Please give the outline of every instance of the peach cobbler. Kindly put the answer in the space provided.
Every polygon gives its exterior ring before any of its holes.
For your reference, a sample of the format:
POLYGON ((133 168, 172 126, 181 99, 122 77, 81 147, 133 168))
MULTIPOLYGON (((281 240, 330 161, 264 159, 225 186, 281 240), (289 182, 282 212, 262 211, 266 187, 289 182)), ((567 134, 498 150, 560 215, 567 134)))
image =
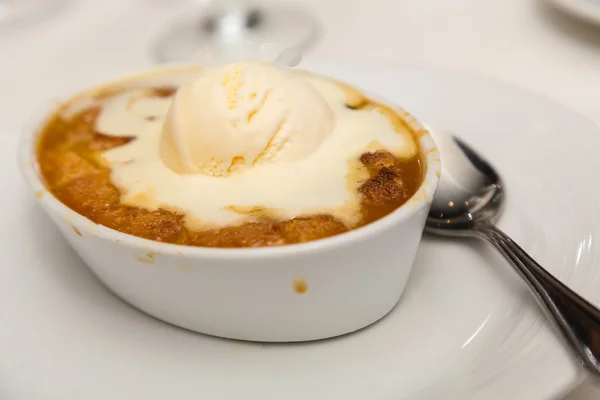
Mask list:
POLYGON ((47 189, 64 204, 90 220, 121 232, 152 240, 185 245, 211 247, 250 247, 292 244, 328 237, 365 225, 390 213, 406 202, 419 188, 423 173, 417 134, 407 121, 410 116, 363 96, 358 90, 330 79, 302 71, 285 69, 261 63, 241 62, 220 67, 163 69, 135 76, 85 92, 62 105, 44 126, 38 149, 39 164, 47 189))

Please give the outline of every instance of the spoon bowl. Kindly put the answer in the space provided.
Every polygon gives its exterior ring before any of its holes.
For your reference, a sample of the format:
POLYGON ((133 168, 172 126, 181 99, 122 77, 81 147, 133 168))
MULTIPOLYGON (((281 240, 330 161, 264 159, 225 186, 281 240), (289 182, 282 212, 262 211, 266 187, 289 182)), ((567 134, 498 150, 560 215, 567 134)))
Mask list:
POLYGON ((472 230, 476 224, 486 221, 495 222, 501 214, 505 198, 502 181, 491 165, 483 159, 465 143, 459 139, 451 136, 437 134, 436 143, 441 154, 449 158, 444 165, 452 164, 451 174, 442 167, 442 176, 427 220, 426 231, 430 233, 449 236, 460 235, 473 236, 472 230))

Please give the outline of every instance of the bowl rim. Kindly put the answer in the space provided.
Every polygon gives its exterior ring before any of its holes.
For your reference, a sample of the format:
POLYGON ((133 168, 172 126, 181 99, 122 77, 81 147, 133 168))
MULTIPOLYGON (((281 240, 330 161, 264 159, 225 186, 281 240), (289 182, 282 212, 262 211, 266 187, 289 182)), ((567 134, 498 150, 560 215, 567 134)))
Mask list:
MULTIPOLYGON (((86 236, 96 236, 120 245, 158 255, 172 255, 211 259, 251 259, 271 257, 284 257, 336 250, 385 232, 402 223, 421 210, 429 206, 439 183, 441 165, 439 152, 428 130, 404 109, 375 95, 370 95, 368 91, 363 91, 397 111, 407 126, 417 137, 424 166, 424 176, 418 189, 408 201, 389 214, 364 226, 321 239, 295 244, 246 248, 227 248, 205 247, 158 242, 118 231, 92 221, 65 205, 48 190, 41 175, 37 154, 38 141, 43 128, 60 107, 60 103, 55 102, 47 103, 26 123, 20 135, 18 149, 18 166, 21 173, 43 208, 50 213, 60 216, 80 232, 85 232, 86 236)), ((193 68, 189 65, 168 66, 147 68, 139 72, 120 76, 76 92, 67 98, 72 101, 92 91, 148 74, 171 70, 183 70, 193 68)))

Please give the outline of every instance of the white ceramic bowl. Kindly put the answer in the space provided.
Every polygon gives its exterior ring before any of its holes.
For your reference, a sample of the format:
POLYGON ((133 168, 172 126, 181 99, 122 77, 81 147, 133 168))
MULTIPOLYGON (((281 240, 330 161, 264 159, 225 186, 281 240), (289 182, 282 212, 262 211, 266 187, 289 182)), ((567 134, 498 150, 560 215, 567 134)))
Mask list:
POLYGON ((340 235, 301 244, 274 247, 239 249, 202 248, 161 243, 122 233, 97 224, 68 208, 46 190, 40 174, 36 151, 40 131, 55 110, 50 106, 23 134, 19 151, 19 167, 40 204, 56 224, 70 245, 101 281, 118 296, 135 307, 163 321, 198 332, 222 337, 253 341, 286 342, 316 340, 349 333, 370 325, 386 315, 400 299, 410 274, 434 192, 438 184, 440 169, 439 155, 431 137, 413 118, 406 114, 406 122, 416 131, 423 131, 419 138, 425 168, 422 184, 415 195, 404 205, 378 221, 340 235))

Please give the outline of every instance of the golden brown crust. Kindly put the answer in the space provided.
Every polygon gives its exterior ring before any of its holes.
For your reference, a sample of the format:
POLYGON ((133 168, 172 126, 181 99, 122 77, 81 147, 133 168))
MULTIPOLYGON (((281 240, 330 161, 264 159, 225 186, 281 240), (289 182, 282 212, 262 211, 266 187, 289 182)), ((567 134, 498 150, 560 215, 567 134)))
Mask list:
POLYGON ((406 191, 404 187, 404 183, 400 171, 393 166, 391 167, 382 167, 377 174, 369 179, 359 188, 359 192, 363 195, 363 202, 369 205, 376 206, 380 206, 392 201, 398 201, 406 197, 406 191))
MULTIPOLYGON (((262 247, 305 242, 335 235, 349 230, 344 224, 329 215, 302 216, 284 222, 261 216, 257 221, 229 227, 198 232, 190 231, 186 227, 183 215, 161 209, 153 211, 127 206, 120 202, 121 193, 111 182, 109 169, 100 162, 102 152, 129 142, 132 138, 107 136, 94 131, 93 126, 99 112, 99 107, 89 107, 66 120, 57 115, 46 127, 39 144, 38 156, 42 173, 49 191, 67 206, 95 222, 128 234, 157 241, 205 247, 262 247)), ((360 186, 362 220, 358 226, 369 223, 391 212, 401 205, 417 190, 421 177, 420 159, 401 160, 383 149, 361 155, 360 160, 372 176, 360 186)), ((156 88, 153 93, 158 96, 171 96, 175 88, 156 88)))
POLYGON ((329 215, 316 215, 316 216, 297 218, 276 224, 276 228, 288 243, 297 243, 320 239, 342 233, 349 229, 344 224, 329 215))
POLYGON ((286 244, 286 242, 282 236, 278 234, 273 223, 269 221, 263 222, 251 222, 238 226, 193 233, 190 239, 190 244, 204 247, 259 247, 272 246, 286 244))
POLYGON ((392 167, 397 161, 395 157, 389 152, 384 150, 378 150, 374 152, 368 152, 361 155, 360 160, 368 169, 371 175, 378 173, 381 168, 386 167, 392 167))

